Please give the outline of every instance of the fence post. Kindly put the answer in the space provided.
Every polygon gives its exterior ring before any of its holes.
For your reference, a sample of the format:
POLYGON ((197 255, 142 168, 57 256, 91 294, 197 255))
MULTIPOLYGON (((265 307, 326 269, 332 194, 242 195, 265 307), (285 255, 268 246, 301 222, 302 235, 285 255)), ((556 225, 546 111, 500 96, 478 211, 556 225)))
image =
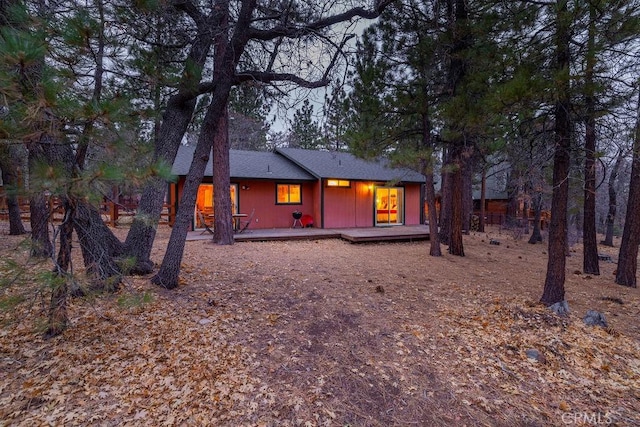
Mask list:
POLYGON ((117 201, 118 195, 118 191, 116 187, 115 186, 112 190, 112 197, 110 198, 109 205, 110 209, 111 227, 115 227, 118 219, 119 213, 119 211, 117 201))

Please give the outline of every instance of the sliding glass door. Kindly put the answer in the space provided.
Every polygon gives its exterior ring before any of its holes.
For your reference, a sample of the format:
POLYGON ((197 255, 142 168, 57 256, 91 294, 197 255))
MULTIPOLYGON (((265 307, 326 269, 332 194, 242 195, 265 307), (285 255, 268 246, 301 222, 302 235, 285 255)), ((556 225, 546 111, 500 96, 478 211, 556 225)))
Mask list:
POLYGON ((403 207, 404 199, 404 189, 400 187, 375 187, 375 226, 402 225, 404 217, 403 207))

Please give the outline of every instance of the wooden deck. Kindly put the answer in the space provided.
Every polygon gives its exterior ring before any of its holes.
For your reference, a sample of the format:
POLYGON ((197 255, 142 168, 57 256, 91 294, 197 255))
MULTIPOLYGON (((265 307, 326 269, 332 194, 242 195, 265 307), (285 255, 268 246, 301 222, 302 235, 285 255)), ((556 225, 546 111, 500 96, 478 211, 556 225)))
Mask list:
MULTIPOLYGON (((401 226, 333 229, 306 228, 266 229, 248 229, 243 233, 235 235, 235 242, 252 241, 304 240, 312 240, 332 238, 339 238, 353 243, 395 241, 416 241, 429 239, 429 228, 426 224, 417 226, 401 226)), ((188 233, 187 241, 212 239, 210 234, 201 234, 200 230, 188 233)))

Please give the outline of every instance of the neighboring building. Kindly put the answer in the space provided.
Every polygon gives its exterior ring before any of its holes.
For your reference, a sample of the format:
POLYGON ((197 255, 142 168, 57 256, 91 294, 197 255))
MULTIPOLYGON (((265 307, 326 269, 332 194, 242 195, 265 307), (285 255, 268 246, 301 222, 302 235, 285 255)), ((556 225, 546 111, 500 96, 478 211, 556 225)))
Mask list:
MULTIPOLYGON (((485 183, 485 219, 488 224, 503 224, 507 215, 509 203, 509 196, 507 188, 508 175, 510 171, 510 167, 505 161, 496 165, 491 166, 487 172, 485 183)), ((474 185, 473 192, 473 210, 476 215, 480 215, 481 205, 481 177, 478 177, 478 182, 474 185)))
MULTIPOLYGON (((340 228, 423 224, 421 205, 424 176, 408 169, 388 167, 386 161, 366 161, 347 153, 284 148, 271 152, 230 150, 231 199, 234 212, 245 213, 256 211, 250 228, 287 228, 293 225, 293 212, 298 211, 313 217, 314 226, 322 228, 340 228)), ((171 172, 179 177, 177 184, 171 184, 169 201, 174 205, 179 199, 194 151, 194 146, 181 146, 171 172)), ((206 167, 204 179, 199 189, 194 216, 194 225, 200 227, 198 211, 206 216, 213 214, 212 160, 206 167)))
MULTIPOLYGON (((510 166, 504 162, 502 162, 489 168, 486 176, 485 187, 485 219, 488 224, 501 224, 505 219, 507 213, 509 202, 509 197, 506 188, 510 166)), ((472 191, 473 211, 473 215, 480 215, 482 194, 481 193, 481 181, 482 177, 479 175, 474 177, 472 191)), ((441 186, 441 182, 436 182, 435 186, 436 196, 436 208, 439 216, 442 201, 441 186)), ((428 219, 428 207, 425 200, 424 205, 424 216, 428 219)), ((439 171, 434 174, 438 181, 440 177, 439 171)))

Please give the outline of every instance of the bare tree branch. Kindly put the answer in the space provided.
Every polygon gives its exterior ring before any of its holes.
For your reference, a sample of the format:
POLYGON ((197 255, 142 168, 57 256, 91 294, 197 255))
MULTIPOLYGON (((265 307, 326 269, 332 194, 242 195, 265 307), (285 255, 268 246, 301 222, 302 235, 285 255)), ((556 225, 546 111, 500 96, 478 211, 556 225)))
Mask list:
POLYGON ((269 40, 281 37, 289 37, 296 38, 306 34, 310 34, 341 22, 344 22, 357 17, 368 19, 376 19, 393 0, 381 0, 376 3, 374 9, 366 9, 362 7, 358 7, 350 9, 342 13, 323 18, 305 25, 277 25, 268 30, 263 30, 252 28, 249 33, 251 39, 260 40, 269 40))

